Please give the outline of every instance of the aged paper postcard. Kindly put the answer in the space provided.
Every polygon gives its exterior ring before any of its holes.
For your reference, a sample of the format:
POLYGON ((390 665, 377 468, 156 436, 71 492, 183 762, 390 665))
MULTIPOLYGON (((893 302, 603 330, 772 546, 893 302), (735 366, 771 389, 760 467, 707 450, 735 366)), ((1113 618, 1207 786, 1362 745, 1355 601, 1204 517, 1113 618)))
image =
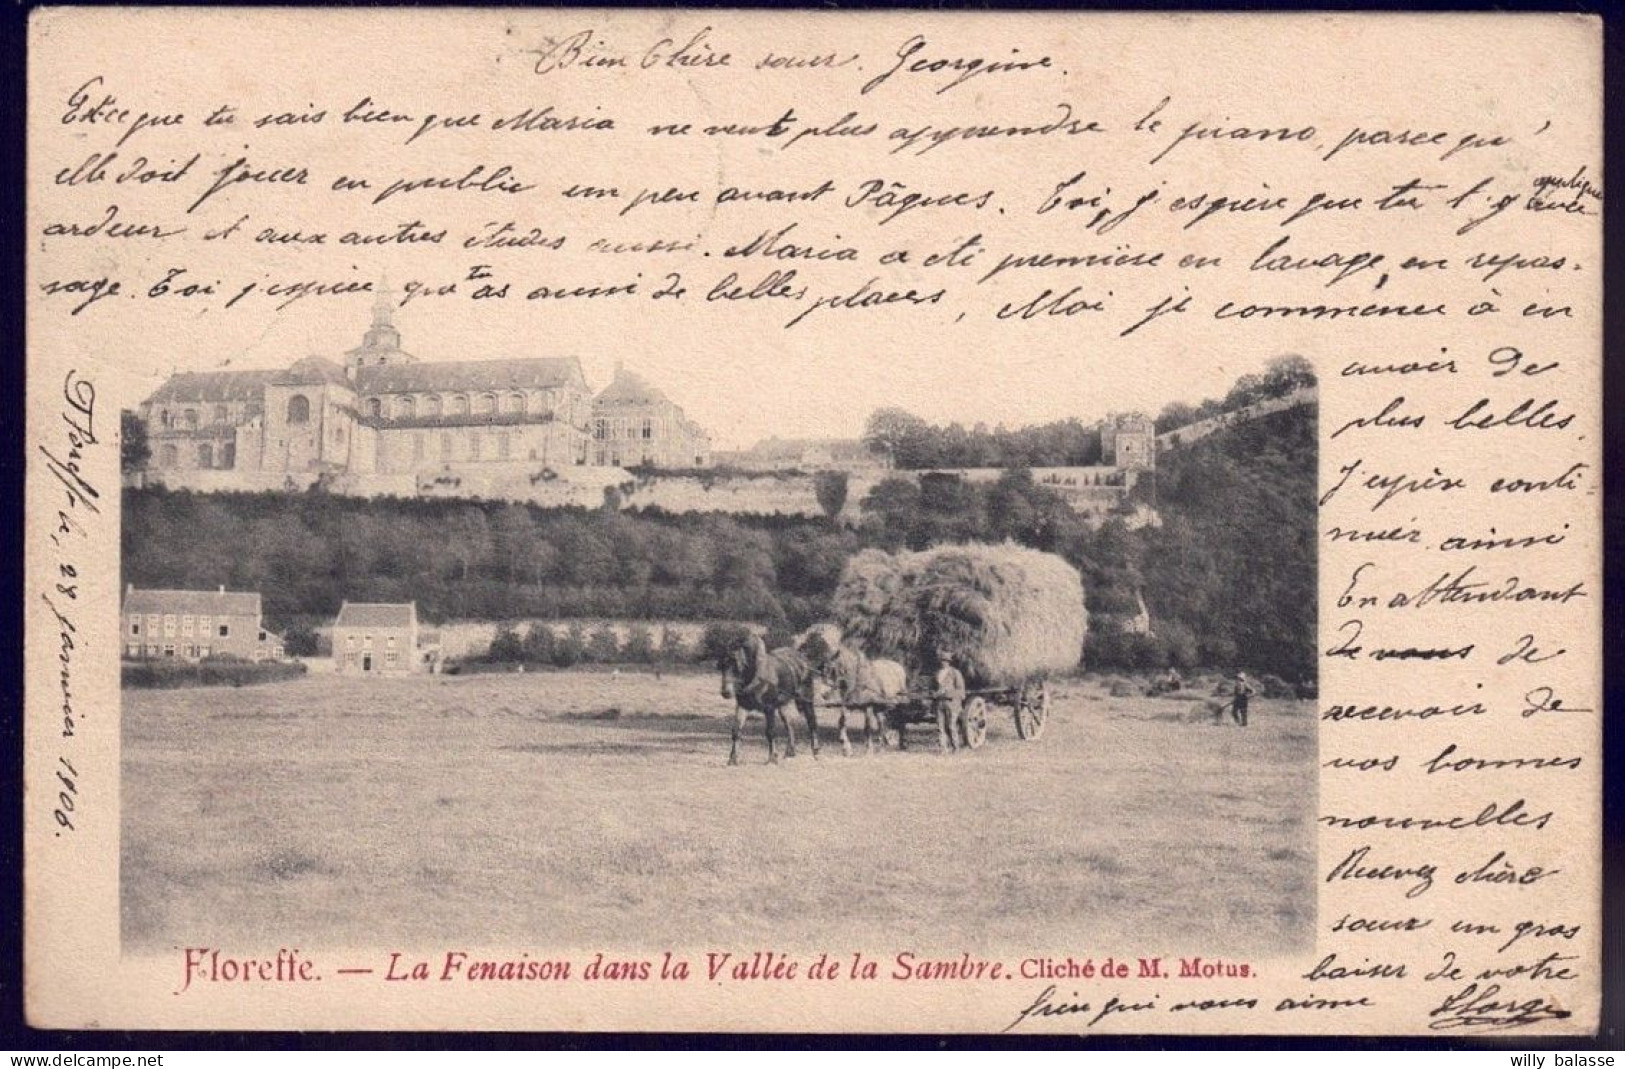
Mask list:
POLYGON ((1601 22, 1581 17, 97 8, 35 11, 29 52, 27 401, 26 1010, 38 1027, 156 1029, 418 1029, 1535 1036, 1590 1034, 1599 1019, 1601 791, 1601 22))

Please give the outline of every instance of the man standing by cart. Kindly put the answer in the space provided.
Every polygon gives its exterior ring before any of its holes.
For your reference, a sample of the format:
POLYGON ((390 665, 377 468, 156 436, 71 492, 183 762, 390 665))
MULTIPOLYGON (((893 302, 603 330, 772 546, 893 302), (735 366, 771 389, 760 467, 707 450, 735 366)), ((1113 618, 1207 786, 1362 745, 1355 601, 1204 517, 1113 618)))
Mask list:
POLYGON ((933 682, 933 700, 936 705, 937 719, 939 730, 939 742, 943 750, 950 751, 956 750, 964 735, 963 711, 966 694, 966 683, 963 675, 953 662, 953 656, 949 650, 939 647, 936 651, 937 669, 933 682))

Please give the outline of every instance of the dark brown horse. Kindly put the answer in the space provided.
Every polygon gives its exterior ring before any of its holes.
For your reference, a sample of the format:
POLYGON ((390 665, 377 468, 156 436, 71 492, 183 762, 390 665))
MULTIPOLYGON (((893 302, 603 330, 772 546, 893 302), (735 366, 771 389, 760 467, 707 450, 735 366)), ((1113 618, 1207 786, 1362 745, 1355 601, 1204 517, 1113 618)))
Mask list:
POLYGON ((806 721, 814 759, 819 755, 819 743, 814 700, 814 671, 807 658, 789 646, 768 653, 760 636, 750 635, 728 650, 719 661, 722 697, 735 700, 736 706, 728 764, 738 765, 738 744, 747 711, 763 714, 770 763, 776 763, 775 718, 783 717, 787 736, 786 757, 795 757, 795 735, 791 720, 783 711, 791 703, 797 706, 806 721))

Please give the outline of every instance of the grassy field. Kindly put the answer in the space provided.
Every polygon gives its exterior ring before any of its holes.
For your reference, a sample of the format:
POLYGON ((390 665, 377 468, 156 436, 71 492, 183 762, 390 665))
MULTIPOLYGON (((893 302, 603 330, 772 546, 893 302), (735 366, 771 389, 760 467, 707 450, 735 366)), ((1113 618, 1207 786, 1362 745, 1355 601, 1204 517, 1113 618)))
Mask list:
POLYGON ((1249 730, 1201 722, 1196 701, 1112 697, 1091 681, 1061 681, 1046 735, 1022 743, 1005 713, 996 711, 987 745, 977 753, 938 754, 933 735, 916 728, 909 751, 842 758, 827 719, 823 756, 768 766, 759 719, 749 722, 741 767, 725 768, 730 712, 713 675, 653 676, 581 672, 360 681, 326 676, 256 687, 123 692, 122 922, 127 952, 197 946, 437 945, 447 940, 528 947, 857 949, 1265 954, 1306 946, 1314 919, 1315 722, 1310 702, 1256 701, 1249 730))

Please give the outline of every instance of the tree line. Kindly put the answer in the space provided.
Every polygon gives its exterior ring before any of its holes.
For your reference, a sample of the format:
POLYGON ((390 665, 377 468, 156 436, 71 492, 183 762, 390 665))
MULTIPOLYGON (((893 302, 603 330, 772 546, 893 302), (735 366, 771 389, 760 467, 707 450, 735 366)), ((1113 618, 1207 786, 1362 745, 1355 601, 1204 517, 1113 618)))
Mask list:
MULTIPOLYGON (((985 484, 902 472, 879 483, 861 500, 855 528, 836 522, 845 482, 821 488, 827 517, 758 517, 616 509, 550 508, 499 502, 343 497, 321 492, 196 494, 159 488, 125 489, 123 537, 125 579, 139 586, 208 589, 217 585, 261 591, 268 627, 301 635, 334 617, 342 601, 416 602, 424 619, 576 619, 752 621, 782 637, 826 618, 831 595, 847 560, 862 548, 915 549, 948 542, 1010 540, 1063 556, 1082 572, 1091 620, 1090 665, 1141 669, 1240 665, 1300 682, 1314 679, 1316 611, 1316 437, 1314 405, 1266 416, 1159 455, 1157 472, 1133 492, 1156 501, 1161 526, 1131 527, 1124 515, 1087 523, 1061 496, 1018 467, 985 484), (1129 628, 1142 600, 1151 613, 1153 636, 1129 628)), ((543 663, 639 658, 638 650, 611 652, 590 633, 562 644, 551 635, 523 657, 543 663)), ((1281 378, 1248 389, 1280 389, 1281 378)))
MULTIPOLYGON (((902 409, 889 407, 876 410, 867 421, 863 439, 872 452, 890 458, 895 467, 906 470, 942 468, 1027 468, 1099 465, 1103 457, 1100 426, 1072 419, 1012 429, 980 423, 968 428, 959 422, 938 426, 902 409)), ((1154 428, 1158 435, 1271 398, 1281 397, 1315 383, 1314 367, 1302 356, 1288 355, 1271 360, 1263 373, 1241 376, 1224 396, 1197 403, 1171 402, 1154 418, 1154 428)))

